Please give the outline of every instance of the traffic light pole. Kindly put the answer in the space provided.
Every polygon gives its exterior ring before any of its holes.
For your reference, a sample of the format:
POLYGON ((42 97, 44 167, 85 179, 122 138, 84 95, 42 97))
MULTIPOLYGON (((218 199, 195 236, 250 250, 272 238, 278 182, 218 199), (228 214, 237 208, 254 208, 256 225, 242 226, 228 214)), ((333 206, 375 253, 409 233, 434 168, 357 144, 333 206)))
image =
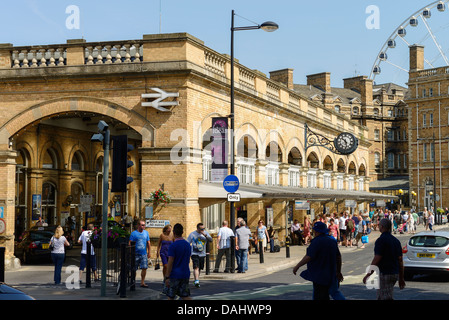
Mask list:
POLYGON ((101 244, 102 242, 101 257, 101 295, 102 297, 106 296, 106 278, 107 256, 107 245, 108 223, 108 194, 109 162, 110 140, 110 130, 107 128, 104 133, 104 137, 103 146, 104 150, 103 173, 103 188, 102 211, 102 237, 101 244))

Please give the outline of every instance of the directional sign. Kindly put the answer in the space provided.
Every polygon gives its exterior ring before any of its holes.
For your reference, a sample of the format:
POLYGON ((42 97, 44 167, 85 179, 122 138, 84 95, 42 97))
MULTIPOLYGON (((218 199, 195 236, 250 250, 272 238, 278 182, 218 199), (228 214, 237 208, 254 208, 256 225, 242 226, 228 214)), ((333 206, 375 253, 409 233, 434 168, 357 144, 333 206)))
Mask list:
POLYGON ((223 181, 223 186, 226 191, 230 193, 235 193, 239 188, 239 180, 237 176, 233 175, 228 175, 223 181))

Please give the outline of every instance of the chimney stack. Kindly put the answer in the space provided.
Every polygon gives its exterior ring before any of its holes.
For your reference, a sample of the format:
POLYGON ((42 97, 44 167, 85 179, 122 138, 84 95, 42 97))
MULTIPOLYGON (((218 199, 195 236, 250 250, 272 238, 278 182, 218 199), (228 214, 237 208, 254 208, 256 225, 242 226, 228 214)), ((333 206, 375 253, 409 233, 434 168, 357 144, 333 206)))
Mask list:
POLYGON ((307 85, 318 87, 325 91, 325 93, 330 93, 331 91, 331 80, 330 75, 332 75, 328 72, 322 72, 324 73, 320 73, 307 76, 307 85))
POLYGON ((410 51, 410 72, 419 71, 424 69, 424 46, 415 44, 409 47, 410 51))
POLYGON ((295 69, 281 69, 283 70, 279 70, 270 72, 270 79, 280 82, 286 85, 289 89, 293 90, 294 86, 293 79, 293 70, 295 69))

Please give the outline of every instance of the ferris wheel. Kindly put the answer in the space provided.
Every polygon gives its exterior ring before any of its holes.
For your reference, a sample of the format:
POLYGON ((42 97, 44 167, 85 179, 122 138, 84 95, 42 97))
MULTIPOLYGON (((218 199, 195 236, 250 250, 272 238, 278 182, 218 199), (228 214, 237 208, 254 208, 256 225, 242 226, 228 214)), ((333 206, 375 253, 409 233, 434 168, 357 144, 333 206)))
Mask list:
POLYGON ((449 21, 447 13, 449 0, 442 0, 433 2, 417 11, 405 20, 397 27, 384 44, 377 56, 371 70, 370 79, 375 80, 380 78, 382 79, 384 75, 388 77, 388 82, 393 82, 390 80, 407 82, 409 69, 408 63, 409 59, 409 46, 416 44, 425 46, 425 68, 434 68, 442 66, 449 66, 449 33, 441 32, 449 27, 449 21), (446 44, 446 49, 440 44, 446 44), (386 73, 384 69, 389 69, 386 73), (384 66, 389 67, 393 68, 384 68, 384 66))

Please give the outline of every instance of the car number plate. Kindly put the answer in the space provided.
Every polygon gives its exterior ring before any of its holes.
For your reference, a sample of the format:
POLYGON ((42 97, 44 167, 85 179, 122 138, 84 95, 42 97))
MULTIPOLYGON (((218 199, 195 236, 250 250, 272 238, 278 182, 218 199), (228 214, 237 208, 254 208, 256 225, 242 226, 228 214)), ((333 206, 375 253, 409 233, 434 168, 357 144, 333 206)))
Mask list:
POLYGON ((417 253, 417 257, 420 258, 435 258, 435 254, 431 253, 417 253))
POLYGON ((49 248, 49 244, 42 244, 42 249, 48 249, 49 248))

